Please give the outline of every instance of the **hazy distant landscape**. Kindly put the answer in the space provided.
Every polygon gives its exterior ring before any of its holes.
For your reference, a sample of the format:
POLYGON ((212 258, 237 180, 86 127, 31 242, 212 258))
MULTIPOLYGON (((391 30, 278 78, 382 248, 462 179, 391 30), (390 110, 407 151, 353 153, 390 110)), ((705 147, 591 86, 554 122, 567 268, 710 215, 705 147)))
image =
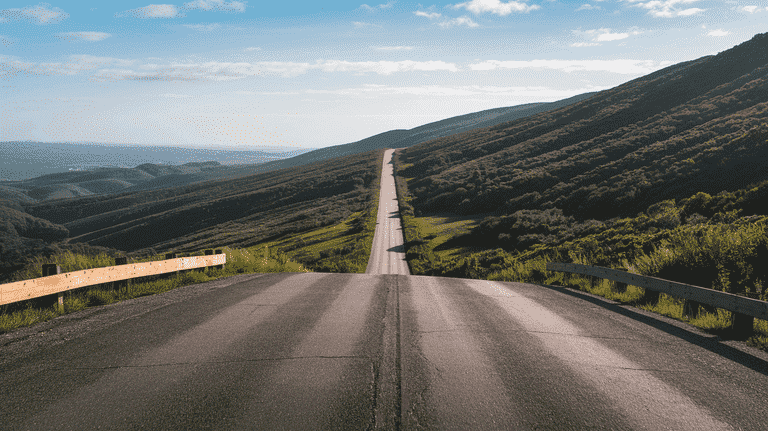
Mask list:
POLYGON ((169 165, 214 161, 224 165, 257 164, 291 157, 314 150, 310 148, 296 148, 282 147, 253 151, 231 149, 187 148, 162 145, 128 145, 124 144, 15 142, 0 142, 0 154, 4 155, 0 161, 0 185, 6 181, 19 181, 50 174, 91 170, 98 168, 132 168, 145 163, 169 165))

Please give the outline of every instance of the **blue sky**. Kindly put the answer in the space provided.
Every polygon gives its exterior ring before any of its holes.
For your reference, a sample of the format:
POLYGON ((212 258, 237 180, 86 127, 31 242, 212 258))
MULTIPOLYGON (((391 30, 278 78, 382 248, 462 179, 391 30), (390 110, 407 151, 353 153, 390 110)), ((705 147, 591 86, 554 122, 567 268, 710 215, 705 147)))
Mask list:
POLYGON ((161 4, 144 1, 63 1, 44 3, 2 0, 0 22, 0 141, 29 140, 48 142, 102 142, 242 149, 281 146, 316 148, 352 142, 391 129, 415 127, 435 120, 491 108, 557 100, 588 91, 610 88, 666 66, 720 52, 768 30, 768 1, 658 0, 528 0, 522 1, 476 0, 448 2, 274 1, 195 0, 161 4))

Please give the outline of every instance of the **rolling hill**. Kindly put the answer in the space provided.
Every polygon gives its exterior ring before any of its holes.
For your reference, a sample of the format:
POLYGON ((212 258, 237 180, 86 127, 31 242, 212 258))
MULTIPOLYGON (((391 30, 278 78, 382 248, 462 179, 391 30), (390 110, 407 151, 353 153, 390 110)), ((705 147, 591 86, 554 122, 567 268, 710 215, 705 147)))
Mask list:
POLYGON ((674 65, 564 107, 491 127, 442 138, 403 150, 400 154, 401 177, 407 178, 414 208, 422 213, 453 212, 464 214, 495 213, 506 214, 525 209, 534 210, 559 209, 578 220, 601 219, 632 215, 661 200, 685 198, 696 192, 715 193, 743 188, 768 178, 768 34, 759 34, 749 41, 716 55, 674 65))
MULTIPOLYGON (((24 262, 34 255, 50 253, 59 248, 111 252, 177 251, 181 253, 224 246, 246 247, 294 232, 301 232, 350 220, 350 216, 367 209, 378 195, 378 179, 383 149, 349 156, 331 161, 238 178, 182 186, 107 195, 97 195, 28 204, 11 201, 0 201, 3 222, 0 227, 0 279, 23 266, 24 262)), ((159 167, 143 166, 141 172, 164 173, 159 167)), ((175 176, 171 174, 157 177, 161 179, 175 176)), ((104 181, 92 178, 88 181, 104 181)))

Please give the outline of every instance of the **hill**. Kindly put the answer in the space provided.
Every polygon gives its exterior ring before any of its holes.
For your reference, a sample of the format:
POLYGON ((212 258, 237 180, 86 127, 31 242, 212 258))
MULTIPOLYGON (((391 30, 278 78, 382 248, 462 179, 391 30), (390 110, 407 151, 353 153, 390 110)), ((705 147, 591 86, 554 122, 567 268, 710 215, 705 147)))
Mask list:
POLYGON ((129 167, 146 163, 168 165, 178 165, 183 162, 200 163, 215 161, 223 165, 252 165, 291 157, 313 149, 288 147, 265 148, 260 150, 249 150, 214 148, 187 148, 163 145, 139 145, 95 143, 20 142, 14 141, 0 142, 0 154, 5 155, 0 161, 0 181, 18 181, 50 174, 84 171, 91 171, 106 167, 129 167))
MULTIPOLYGON (((355 226, 354 213, 360 221, 378 196, 378 179, 383 151, 371 151, 325 162, 233 179, 152 190, 89 196, 29 204, 0 200, 3 223, 0 227, 0 266, 5 275, 20 268, 33 256, 48 253, 57 248, 70 248, 135 253, 164 252, 170 250, 185 253, 202 249, 226 246, 243 248, 294 233, 345 222, 355 226)), ((171 174, 157 177, 161 179, 176 176, 171 174)))
POLYGON ((388 148, 407 148, 434 139, 458 134, 473 130, 489 127, 513 120, 560 108, 591 97, 595 93, 586 93, 555 102, 543 103, 536 103, 491 109, 454 117, 427 124, 408 130, 401 129, 388 131, 356 142, 328 147, 319 149, 289 158, 265 163, 255 168, 258 172, 296 166, 377 149, 388 148))
POLYGON ((759 34, 749 41, 717 55, 677 64, 564 107, 495 126, 431 141, 400 151, 400 176, 407 178, 414 208, 422 213, 453 212, 464 214, 495 213, 506 214, 525 209, 536 210, 559 209, 578 220, 601 219, 632 215, 661 200, 685 198, 696 192, 716 193, 726 190, 733 191, 768 178, 768 125, 768 34, 759 34))

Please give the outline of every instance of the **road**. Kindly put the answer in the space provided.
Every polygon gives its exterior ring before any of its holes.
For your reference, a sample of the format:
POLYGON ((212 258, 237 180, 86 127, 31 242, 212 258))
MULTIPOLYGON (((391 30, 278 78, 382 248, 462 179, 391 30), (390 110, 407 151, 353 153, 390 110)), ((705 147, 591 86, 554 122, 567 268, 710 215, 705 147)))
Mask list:
MULTIPOLYGON (((577 291, 553 286, 391 274, 396 257, 379 259, 372 274, 244 274, 67 315, 41 324, 0 335, 0 429, 18 430, 159 429, 177 430, 230 429, 543 430, 591 429, 618 430, 677 430, 764 429, 768 410, 768 355, 739 343, 720 340, 681 323, 577 291)), ((395 231, 383 243, 390 253, 400 253, 395 231)), ((380 219, 379 227, 396 225, 380 219)))
POLYGON ((377 220, 377 228, 375 232, 370 256, 366 274, 390 274, 411 275, 405 256, 404 241, 394 179, 392 158, 395 150, 390 149, 385 151, 382 170, 381 187, 377 220))

